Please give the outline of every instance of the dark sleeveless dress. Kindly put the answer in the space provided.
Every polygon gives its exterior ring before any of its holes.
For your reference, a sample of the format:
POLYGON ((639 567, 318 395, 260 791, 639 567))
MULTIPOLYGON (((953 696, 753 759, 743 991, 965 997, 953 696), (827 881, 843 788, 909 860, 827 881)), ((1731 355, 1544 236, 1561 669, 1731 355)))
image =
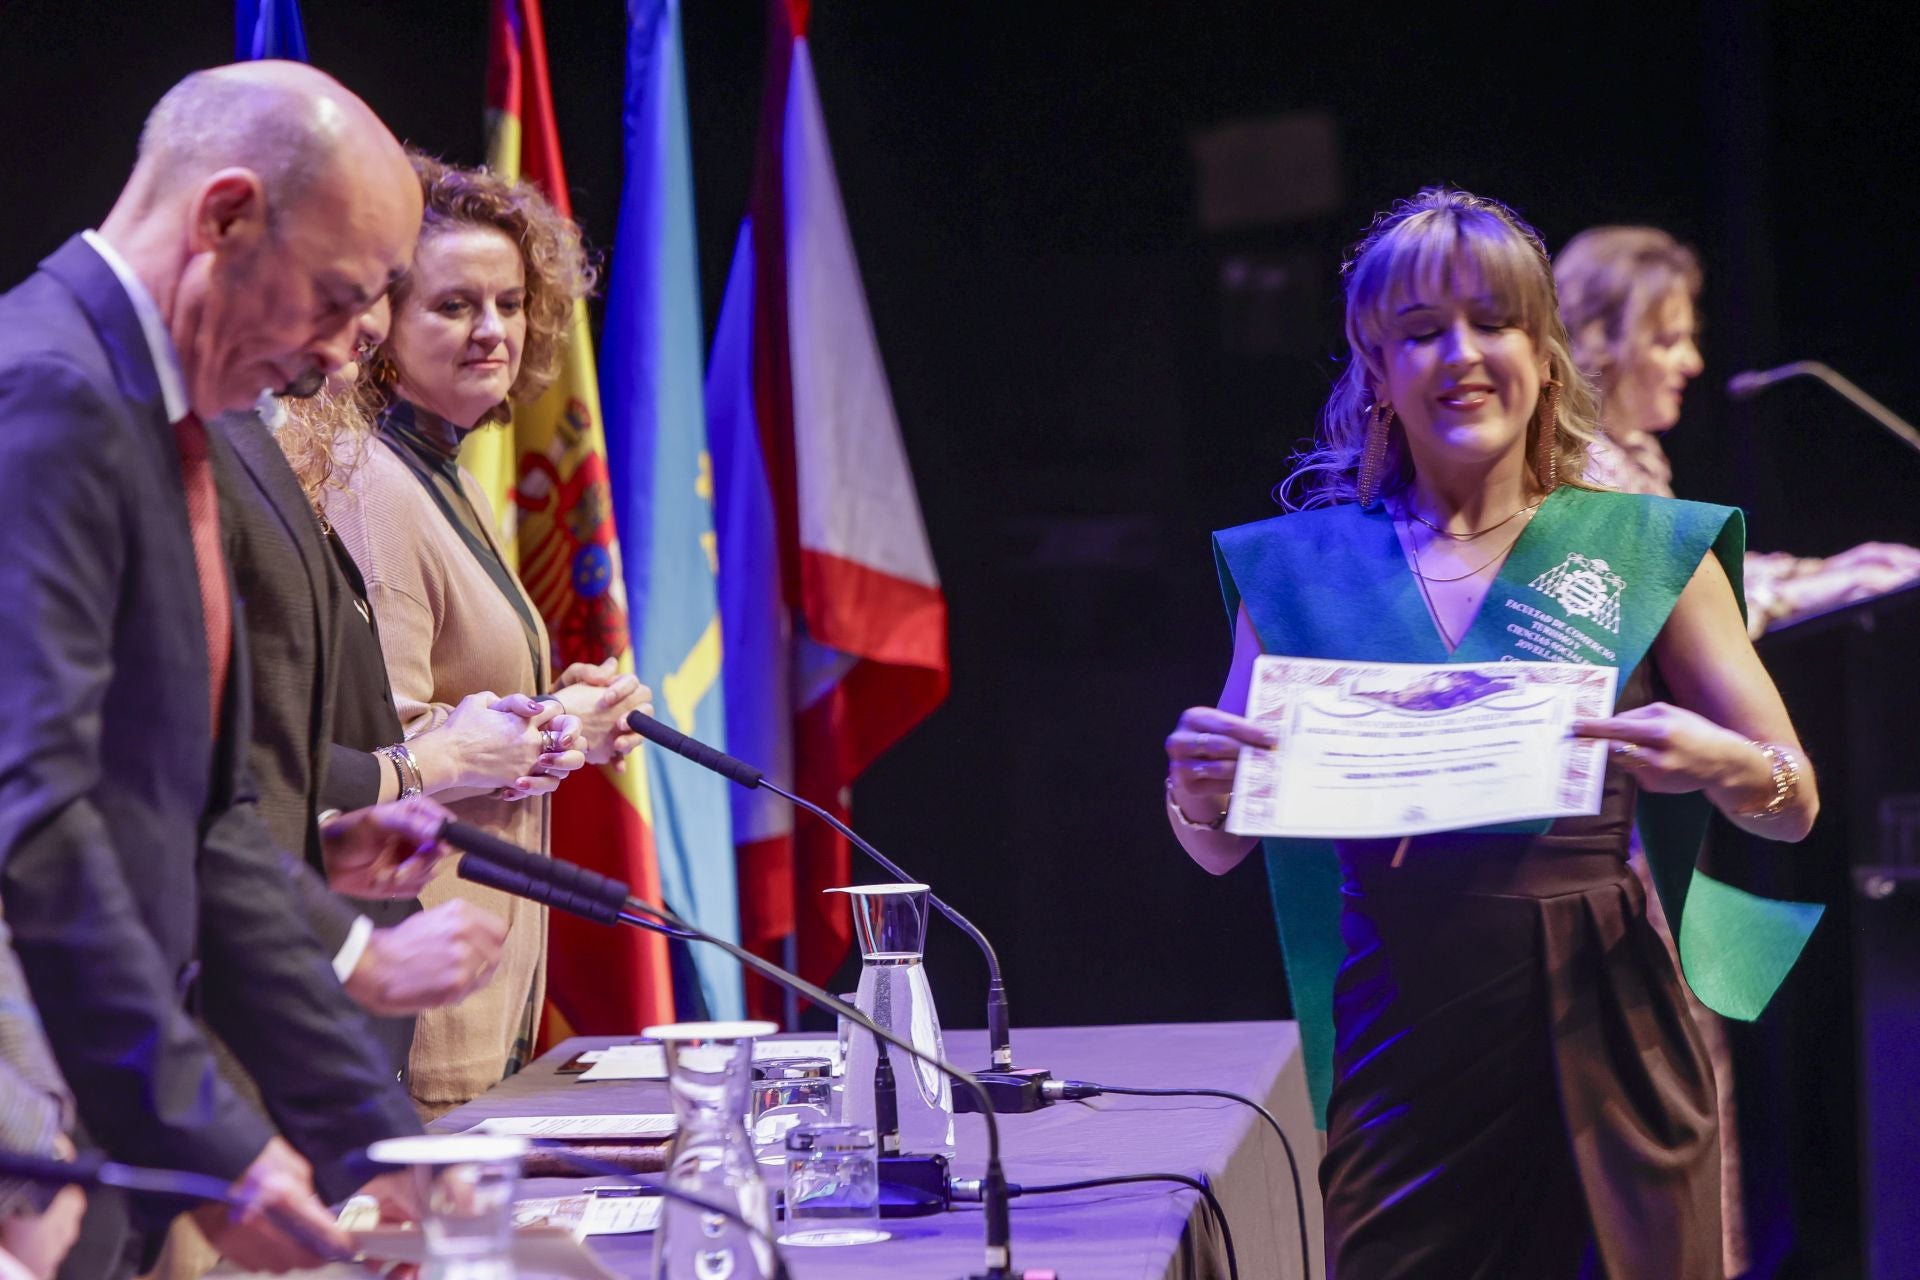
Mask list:
MULTIPOLYGON (((1600 814, 1558 822, 1538 836, 1440 835, 1415 838, 1394 867, 1395 840, 1342 843, 1342 932, 1347 951, 1334 992, 1335 1070, 1322 1175, 1331 1280, 1554 1280, 1601 1274, 1619 1280, 1722 1280, 1716 1102, 1711 1068, 1669 954, 1647 920, 1645 892, 1627 862, 1636 785, 1610 766, 1600 814)), ((1650 702, 1650 674, 1644 663, 1624 684, 1620 710, 1650 702)))

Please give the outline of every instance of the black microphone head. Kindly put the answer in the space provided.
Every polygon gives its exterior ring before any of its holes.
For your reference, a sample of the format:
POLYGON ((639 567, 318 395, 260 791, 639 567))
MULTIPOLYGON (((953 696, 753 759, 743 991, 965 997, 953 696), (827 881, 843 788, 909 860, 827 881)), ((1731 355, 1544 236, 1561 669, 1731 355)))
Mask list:
POLYGON ((689 740, 676 730, 641 711, 635 710, 628 715, 625 722, 628 729, 655 743, 677 752, 681 750, 680 744, 689 740))
POLYGON ((626 726, 635 733, 709 770, 717 773, 746 788, 753 789, 761 785, 764 776, 761 770, 695 739, 639 711, 634 711, 626 718, 626 726))
POLYGON ((465 853, 457 870, 461 878, 517 896, 528 898, 566 912, 609 924, 617 922, 628 895, 628 886, 583 867, 536 854, 467 824, 449 821, 443 825, 440 839, 465 853))

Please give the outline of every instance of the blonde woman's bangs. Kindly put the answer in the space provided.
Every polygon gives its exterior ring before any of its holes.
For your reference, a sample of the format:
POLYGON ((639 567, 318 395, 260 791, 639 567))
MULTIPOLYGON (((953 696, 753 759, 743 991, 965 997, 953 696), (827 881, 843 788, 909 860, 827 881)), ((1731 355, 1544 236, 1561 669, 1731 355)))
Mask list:
MULTIPOLYGON (((1551 400, 1544 396, 1529 425, 1529 457, 1537 446, 1537 431, 1550 420, 1555 428, 1553 451, 1560 483, 1592 488, 1585 477, 1589 448, 1599 432, 1597 394, 1574 362, 1560 316, 1547 248, 1537 232, 1507 205, 1451 188, 1428 187, 1377 216, 1343 268, 1349 360, 1331 390, 1312 446, 1296 454, 1294 470, 1275 490, 1283 505, 1295 509, 1352 501, 1360 495, 1357 479, 1379 409, 1375 401, 1387 335, 1396 331, 1395 315, 1410 304, 1485 300, 1502 322, 1527 332, 1543 361, 1546 382, 1557 385, 1551 400)), ((1384 486, 1374 497, 1400 491, 1413 480, 1412 461, 1398 427, 1388 424, 1384 457, 1384 486)))
POLYGON ((1386 236, 1356 265, 1350 296, 1354 304, 1349 319, 1357 345, 1377 351, 1396 314, 1412 305, 1433 305, 1444 299, 1485 299, 1511 322, 1538 339, 1543 333, 1552 301, 1542 287, 1542 257, 1523 239, 1493 217, 1460 210, 1430 210, 1407 219, 1386 236))

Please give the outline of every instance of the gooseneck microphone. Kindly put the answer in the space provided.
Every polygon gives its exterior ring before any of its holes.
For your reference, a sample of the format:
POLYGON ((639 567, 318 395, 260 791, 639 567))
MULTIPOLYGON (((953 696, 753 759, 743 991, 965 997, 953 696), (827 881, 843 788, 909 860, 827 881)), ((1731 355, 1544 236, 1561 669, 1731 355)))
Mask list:
POLYGON ((1920 453, 1920 432, 1881 402, 1826 364, 1816 361, 1795 361, 1772 369, 1738 373, 1727 382, 1728 394, 1736 400, 1745 400, 1781 381, 1799 377, 1810 377, 1824 384, 1915 451, 1920 453))
MULTIPOLYGON (((95 1152, 82 1152, 69 1162, 0 1149, 0 1176, 51 1186, 75 1185, 90 1188, 107 1187, 138 1195, 205 1201, 245 1211, 253 1202, 233 1190, 225 1179, 189 1171, 132 1166, 106 1160, 95 1152)), ((265 1215, 282 1232, 316 1256, 337 1262, 352 1261, 351 1257, 320 1238, 294 1213, 278 1208, 266 1208, 265 1215)))
POLYGON ((469 855, 459 866, 459 877, 602 924, 633 924, 685 940, 695 940, 691 932, 655 924, 647 914, 635 914, 629 886, 584 867, 537 854, 471 825, 448 820, 439 831, 439 840, 469 855))
POLYGON ((990 1099, 976 1077, 913 1045, 911 1041, 877 1024, 858 1008, 728 940, 704 932, 664 907, 656 907, 631 895, 626 885, 577 865, 542 857, 468 825, 448 820, 439 833, 440 840, 466 853, 458 868, 459 877, 603 923, 624 923, 719 948, 753 971, 843 1017, 881 1041, 942 1072, 975 1095, 986 1126, 988 1152, 982 1185, 986 1244, 984 1273, 967 1280, 1019 1280, 1011 1269, 1010 1226, 999 1130, 990 1099))
POLYGON ((203 1200, 233 1205, 237 1199, 226 1180, 194 1172, 136 1167, 105 1160, 96 1153, 82 1152, 69 1162, 12 1151, 0 1150, 0 1176, 50 1186, 108 1187, 141 1194, 203 1200))
MULTIPOLYGON (((929 894, 930 904, 975 942, 984 957, 989 973, 987 1024, 990 1052, 990 1070, 978 1074, 997 1109, 1008 1113, 1030 1111, 1051 1103, 1038 1086, 1050 1076, 1044 1070, 1014 1071, 1006 991, 997 954, 982 932, 938 895, 929 894)), ((766 779, 762 769, 722 752, 636 710, 627 717, 627 727, 651 741, 748 789, 765 789, 821 819, 901 883, 920 883, 827 809, 766 779)), ((969 1108, 956 1099, 957 1109, 966 1112, 969 1108)))

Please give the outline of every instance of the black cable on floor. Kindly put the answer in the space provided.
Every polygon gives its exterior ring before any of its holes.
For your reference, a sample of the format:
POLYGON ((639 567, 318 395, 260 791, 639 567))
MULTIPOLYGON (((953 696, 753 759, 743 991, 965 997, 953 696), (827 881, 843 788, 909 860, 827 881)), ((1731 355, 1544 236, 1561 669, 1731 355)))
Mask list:
POLYGON ((1177 1173, 1146 1173, 1098 1177, 1057 1184, 1008 1184, 1009 1197, 1033 1194, 1063 1193, 1115 1185, 1154 1182, 1171 1182, 1185 1185, 1195 1190, 1203 1197, 1220 1228, 1227 1257, 1230 1280, 1238 1280, 1237 1258, 1227 1217, 1214 1192, 1203 1179, 1177 1173))
POLYGON ((1296 1208, 1302 1273, 1306 1280, 1312 1280, 1311 1254, 1304 1205, 1303 1185, 1296 1155, 1287 1134, 1271 1111, 1253 1099, 1230 1091, 1210 1088, 1153 1088, 1110 1085, 1076 1080, 1048 1081, 1048 1085, 1059 1086, 1058 1095, 1064 1099, 1084 1098, 1102 1094, 1130 1096, 1177 1097, 1189 1096, 1217 1098, 1236 1102, 1252 1109, 1264 1119, 1281 1141, 1290 1171, 1296 1208))

